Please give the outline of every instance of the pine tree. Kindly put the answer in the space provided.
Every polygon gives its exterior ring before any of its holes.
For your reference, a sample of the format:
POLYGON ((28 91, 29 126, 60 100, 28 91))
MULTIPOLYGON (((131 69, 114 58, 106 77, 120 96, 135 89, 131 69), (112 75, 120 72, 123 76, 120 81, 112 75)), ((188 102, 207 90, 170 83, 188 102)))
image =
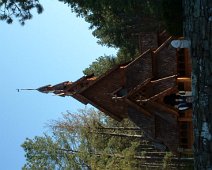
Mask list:
POLYGON ((41 4, 40 5, 39 0, 2 0, 0 2, 0 20, 6 21, 9 25, 10 24, 13 22, 14 18, 17 18, 22 25, 24 25, 26 20, 28 20, 32 18, 32 13, 30 12, 34 9, 36 9, 38 14, 42 13, 43 12, 43 8, 41 4))

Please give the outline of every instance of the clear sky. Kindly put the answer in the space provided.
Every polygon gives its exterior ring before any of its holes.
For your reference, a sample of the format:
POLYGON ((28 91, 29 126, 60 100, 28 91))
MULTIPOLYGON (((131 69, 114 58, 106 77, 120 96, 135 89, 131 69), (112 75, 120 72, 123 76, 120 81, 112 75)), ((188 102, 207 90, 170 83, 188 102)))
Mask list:
POLYGON ((76 110, 85 106, 71 98, 54 96, 50 94, 43 94, 36 91, 29 91, 17 92, 16 88, 37 88, 44 85, 50 84, 54 84, 69 80, 74 81, 83 76, 82 70, 98 57, 105 54, 115 54, 116 50, 100 46, 95 42, 98 40, 93 37, 90 30, 88 30, 88 24, 82 19, 77 17, 73 14, 68 6, 55 0, 45 0, 41 1, 45 9, 43 14, 39 15, 35 14, 31 21, 27 21, 25 26, 21 26, 16 20, 11 26, 4 22, 0 22, 0 57, 1 61, 0 72, 0 133, 0 169, 5 170, 20 170, 25 161, 23 149, 20 146, 27 137, 32 138, 37 135, 41 135, 46 131, 45 124, 50 120, 59 118, 62 112, 70 111, 71 112, 78 112, 76 110))

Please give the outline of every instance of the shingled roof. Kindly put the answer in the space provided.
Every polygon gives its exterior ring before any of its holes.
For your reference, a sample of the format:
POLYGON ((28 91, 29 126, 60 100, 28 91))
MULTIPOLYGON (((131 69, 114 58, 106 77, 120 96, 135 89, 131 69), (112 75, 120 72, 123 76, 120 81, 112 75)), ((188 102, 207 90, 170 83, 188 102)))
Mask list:
POLYGON ((163 101, 164 96, 177 92, 176 82, 177 70, 176 50, 168 46, 173 37, 169 37, 165 42, 155 49, 149 49, 131 62, 120 65, 114 67, 99 77, 95 77, 94 75, 84 76, 74 82, 65 82, 62 84, 64 88, 61 90, 61 84, 56 86, 46 86, 38 89, 46 93, 48 91, 59 95, 58 90, 62 96, 71 96, 83 103, 92 105, 109 116, 119 121, 120 121, 124 118, 129 118, 133 121, 140 127, 141 127, 149 138, 163 143, 171 149, 171 150, 176 151, 178 146, 178 141, 176 140, 178 137, 178 111, 174 108, 167 106, 163 101), (158 131, 154 130, 158 129, 158 131))

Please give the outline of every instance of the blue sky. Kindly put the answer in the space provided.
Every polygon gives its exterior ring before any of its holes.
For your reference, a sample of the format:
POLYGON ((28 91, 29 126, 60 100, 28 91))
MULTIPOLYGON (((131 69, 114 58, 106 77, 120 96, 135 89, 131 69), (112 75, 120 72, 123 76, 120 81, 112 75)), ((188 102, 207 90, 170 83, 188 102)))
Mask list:
POLYGON ((0 169, 6 170, 16 170, 21 169, 25 161, 23 149, 20 146, 27 137, 32 138, 37 135, 41 135, 46 131, 45 124, 50 120, 59 118, 61 114, 67 111, 76 112, 80 108, 84 108, 84 105, 71 98, 64 98, 56 96, 43 94, 36 91, 29 91, 17 92, 16 88, 36 88, 44 85, 60 83, 67 80, 74 81, 83 76, 82 70, 98 57, 105 54, 116 54, 116 50, 100 46, 95 42, 98 40, 93 37, 90 30, 88 30, 88 24, 82 19, 75 16, 71 11, 69 7, 55 0, 45 0, 41 1, 45 9, 44 13, 40 15, 35 14, 32 20, 27 22, 25 26, 21 26, 16 20, 11 26, 4 22, 0 22, 0 58, 1 60, 0 75, 1 82, 0 89, 0 169))

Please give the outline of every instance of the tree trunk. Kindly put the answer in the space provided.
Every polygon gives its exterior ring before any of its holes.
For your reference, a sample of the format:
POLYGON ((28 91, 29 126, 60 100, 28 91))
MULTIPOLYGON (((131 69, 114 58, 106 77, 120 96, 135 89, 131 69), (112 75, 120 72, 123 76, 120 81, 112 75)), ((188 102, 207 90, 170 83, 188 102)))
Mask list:
POLYGON ((196 170, 206 170, 212 169, 212 0, 183 0, 184 12, 184 34, 185 38, 191 41, 191 47, 190 52, 192 60, 192 79, 193 105, 193 116, 194 138, 194 143, 193 147, 194 155, 194 165, 196 170))
POLYGON ((144 141, 146 140, 147 142, 147 138, 143 135, 139 135, 133 134, 134 135, 123 133, 117 133, 103 132, 95 131, 91 131, 91 133, 101 134, 106 135, 120 137, 136 138, 137 138, 144 141))
POLYGON ((126 130, 133 131, 141 131, 142 133, 142 130, 138 127, 99 127, 95 129, 102 130, 125 130, 128 131, 126 130))

